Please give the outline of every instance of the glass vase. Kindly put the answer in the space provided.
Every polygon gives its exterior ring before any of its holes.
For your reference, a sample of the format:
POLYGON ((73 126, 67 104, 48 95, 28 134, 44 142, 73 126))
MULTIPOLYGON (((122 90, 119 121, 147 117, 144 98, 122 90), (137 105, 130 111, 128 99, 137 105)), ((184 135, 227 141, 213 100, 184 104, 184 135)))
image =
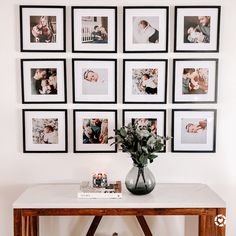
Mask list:
POLYGON ((154 188, 156 183, 155 181, 155 177, 147 166, 148 165, 139 165, 134 163, 132 168, 131 169, 128 173, 125 180, 125 184, 127 189, 132 193, 136 195, 144 195, 150 193, 154 188))

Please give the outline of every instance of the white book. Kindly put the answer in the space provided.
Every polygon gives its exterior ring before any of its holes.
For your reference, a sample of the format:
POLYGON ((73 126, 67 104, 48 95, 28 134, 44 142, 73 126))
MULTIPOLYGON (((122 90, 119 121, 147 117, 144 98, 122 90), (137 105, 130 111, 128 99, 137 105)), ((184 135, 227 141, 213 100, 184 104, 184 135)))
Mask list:
POLYGON ((83 199, 120 199, 122 198, 121 185, 121 181, 110 182, 106 188, 97 188, 93 187, 89 181, 83 181, 85 182, 80 183, 80 187, 77 194, 77 197, 83 199))

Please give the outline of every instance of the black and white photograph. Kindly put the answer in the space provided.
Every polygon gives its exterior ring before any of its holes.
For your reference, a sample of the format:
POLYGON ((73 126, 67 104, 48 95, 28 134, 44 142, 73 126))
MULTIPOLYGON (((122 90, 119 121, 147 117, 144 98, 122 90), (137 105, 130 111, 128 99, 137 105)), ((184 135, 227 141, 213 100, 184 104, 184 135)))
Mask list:
POLYGON ((220 14, 221 6, 175 6, 175 35, 174 52, 219 52, 219 45, 220 23, 220 14))
POLYGON ((67 100, 66 95, 66 59, 21 59, 21 71, 22 93, 22 102, 25 103, 66 103, 67 100))
POLYGON ((124 89, 123 102, 126 103, 166 103, 166 90, 167 68, 167 60, 159 60, 155 59, 151 60, 145 59, 147 60, 141 60, 137 59, 135 60, 129 59, 125 59, 123 63, 124 67, 123 76, 123 91, 124 89))
POLYGON ((21 42, 21 52, 28 52, 32 51, 39 52, 61 52, 65 51, 66 40, 65 37, 65 6, 34 6, 20 5, 21 42))
POLYGON ((216 109, 185 109, 187 110, 173 109, 172 112, 172 138, 173 136, 172 145, 172 152, 215 152, 215 146, 216 140, 215 142, 216 130, 216 109))
POLYGON ((139 6, 135 7, 130 7, 126 6, 128 7, 124 7, 123 15, 124 19, 124 52, 130 52, 134 53, 139 52, 168 52, 168 15, 169 7, 143 7, 139 6))
POLYGON ((116 59, 72 59, 73 69, 73 99, 74 103, 116 103, 117 99, 117 64, 116 59))
POLYGON ((205 59, 174 59, 173 64, 174 62, 173 71, 173 103, 217 103, 217 92, 218 70, 218 59, 213 58, 205 59))
POLYGON ((117 146, 115 145, 110 146, 113 141, 108 139, 110 137, 115 135, 114 130, 117 126, 117 110, 73 110, 74 118, 74 153, 81 152, 117 152, 117 146))
POLYGON ((72 7, 72 51, 75 52, 116 52, 117 48, 117 7, 80 7, 72 7))
POLYGON ((51 110, 31 109, 33 110, 28 109, 24 109, 23 112, 23 152, 27 153, 28 152, 34 153, 41 152, 47 153, 52 152, 67 152, 67 110, 57 110, 49 109, 51 110))

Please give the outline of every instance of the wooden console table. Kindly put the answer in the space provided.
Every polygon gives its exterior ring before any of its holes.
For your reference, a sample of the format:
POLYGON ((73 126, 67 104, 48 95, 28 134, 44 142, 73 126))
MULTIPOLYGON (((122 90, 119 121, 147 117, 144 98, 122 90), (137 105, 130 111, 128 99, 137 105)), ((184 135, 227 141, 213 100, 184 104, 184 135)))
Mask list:
MULTIPOLYGON (((50 184, 46 185, 37 185, 27 189, 13 204, 14 218, 14 236, 39 236, 39 216, 72 216, 91 215, 95 216, 86 236, 93 236, 102 217, 103 216, 132 215, 137 217, 138 221, 141 226, 145 236, 151 236, 152 234, 144 218, 145 215, 199 215, 199 236, 225 236, 225 224, 221 227, 217 226, 214 221, 217 215, 226 215, 226 206, 224 201, 206 185, 202 184, 158 184, 153 192, 147 195, 141 196, 132 195, 123 188, 123 199, 78 199, 77 196, 78 185, 74 184, 50 184)), ((221 224, 224 219, 220 218, 219 223, 221 224)))

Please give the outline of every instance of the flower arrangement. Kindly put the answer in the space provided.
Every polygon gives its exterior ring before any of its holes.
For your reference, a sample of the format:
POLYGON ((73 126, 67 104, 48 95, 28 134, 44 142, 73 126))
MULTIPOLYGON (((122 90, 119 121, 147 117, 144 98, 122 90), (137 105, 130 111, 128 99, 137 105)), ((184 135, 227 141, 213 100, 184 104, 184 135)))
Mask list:
POLYGON ((146 125, 141 126, 137 123, 131 124, 130 122, 127 126, 123 126, 118 129, 114 130, 115 132, 115 136, 108 139, 116 139, 111 145, 116 144, 120 145, 122 151, 129 153, 134 163, 139 166, 143 166, 148 164, 148 160, 151 164, 158 155, 156 154, 161 151, 165 145, 165 141, 169 139, 169 137, 163 137, 158 135, 153 132, 151 122, 147 122, 146 125))

